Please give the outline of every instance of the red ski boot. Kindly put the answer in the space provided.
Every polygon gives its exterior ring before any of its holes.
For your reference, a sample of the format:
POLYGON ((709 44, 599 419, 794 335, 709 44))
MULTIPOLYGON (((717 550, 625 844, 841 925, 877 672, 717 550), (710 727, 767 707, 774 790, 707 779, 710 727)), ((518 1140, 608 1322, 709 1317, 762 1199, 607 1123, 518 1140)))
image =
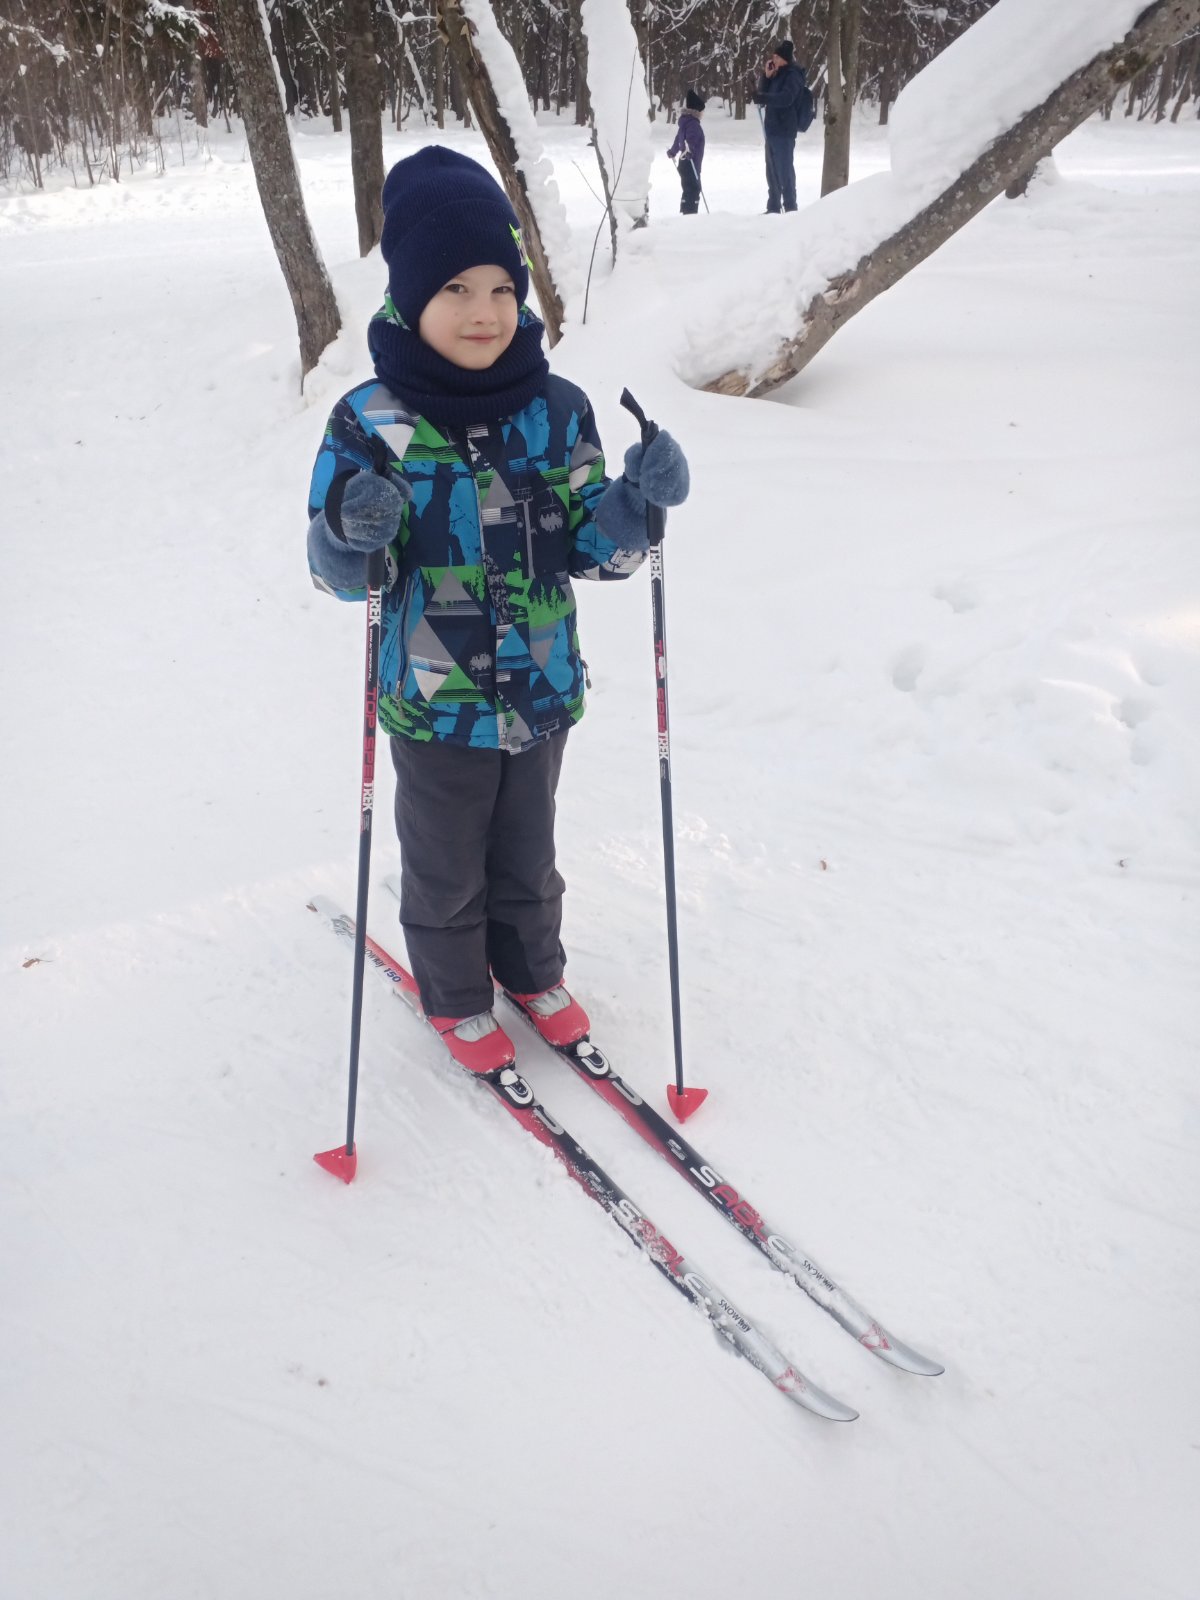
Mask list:
POLYGON ((541 1037, 554 1048, 564 1048, 587 1036, 590 1026, 589 1018, 583 1008, 561 983, 548 990, 533 994, 522 994, 506 991, 510 997, 524 1012, 541 1037))
POLYGON ((490 1011, 466 1018, 431 1016, 427 1019, 457 1062, 471 1072, 485 1074, 513 1065, 515 1058, 515 1045, 490 1011))

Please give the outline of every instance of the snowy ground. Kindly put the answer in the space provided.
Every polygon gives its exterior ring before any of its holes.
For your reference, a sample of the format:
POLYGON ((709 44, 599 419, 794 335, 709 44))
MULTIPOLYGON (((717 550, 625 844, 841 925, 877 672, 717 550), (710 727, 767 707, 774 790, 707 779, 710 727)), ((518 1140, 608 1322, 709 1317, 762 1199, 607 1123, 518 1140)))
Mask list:
MULTIPOLYGON (((545 1156, 472 1088, 377 984, 368 988, 358 1182, 343 1189, 310 1160, 342 1131, 349 957, 303 906, 314 889, 351 899, 357 843, 361 614, 312 591, 302 557, 306 476, 331 399, 365 370, 360 335, 382 285, 378 261, 357 262, 345 140, 300 138, 305 192, 349 317, 348 333, 299 399, 292 318, 238 139, 213 136, 209 156, 96 191, 0 196, 5 515, 1 827, 8 849, 0 970, 4 1055, 0 1523, 4 1600, 322 1600, 341 1593, 464 1600, 822 1594, 844 1600, 1196 1600, 1200 1445, 1194 1341, 1199 1104, 1196 1097, 1200 602, 1195 435, 1200 128, 1089 124, 1059 152, 1060 181, 992 209, 836 338, 808 373, 768 404, 697 395, 672 378, 679 305, 728 278, 766 229, 757 127, 711 120, 709 216, 677 218, 671 167, 655 165, 655 220, 554 358, 593 394, 613 459, 634 435, 616 400, 624 382, 689 449, 695 492, 670 522, 668 598, 686 1044, 692 1078, 712 1091, 692 1139, 898 1333, 946 1361, 938 1381, 886 1370, 754 1255, 556 1062, 524 1051, 534 1087, 647 1209, 816 1379, 863 1411, 848 1428, 803 1417, 733 1359, 545 1156)), ((568 759, 559 814, 571 979, 629 1079, 659 1100, 670 1071, 648 593, 642 578, 580 596, 595 692, 568 759)), ((545 130, 583 247, 597 223, 581 133, 545 130)), ((864 129, 855 175, 886 164, 883 137, 864 129)), ((816 197, 820 145, 801 142, 801 195, 816 197)), ((396 866, 384 789, 375 877, 396 866)), ((376 894, 372 924, 394 944, 387 895, 376 894)))

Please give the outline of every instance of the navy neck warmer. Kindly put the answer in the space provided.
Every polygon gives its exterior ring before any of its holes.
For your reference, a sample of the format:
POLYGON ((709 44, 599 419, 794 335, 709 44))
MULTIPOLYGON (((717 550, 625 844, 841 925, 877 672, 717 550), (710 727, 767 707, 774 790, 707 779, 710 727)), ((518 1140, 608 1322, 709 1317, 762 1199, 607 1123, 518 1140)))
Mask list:
POLYGON ((368 344, 378 378, 403 402, 436 426, 494 423, 506 418, 528 405, 541 390, 550 370, 542 346, 543 324, 526 308, 522 308, 516 333, 507 350, 489 367, 480 371, 465 370, 440 355, 415 332, 384 313, 377 314, 368 326, 368 344))

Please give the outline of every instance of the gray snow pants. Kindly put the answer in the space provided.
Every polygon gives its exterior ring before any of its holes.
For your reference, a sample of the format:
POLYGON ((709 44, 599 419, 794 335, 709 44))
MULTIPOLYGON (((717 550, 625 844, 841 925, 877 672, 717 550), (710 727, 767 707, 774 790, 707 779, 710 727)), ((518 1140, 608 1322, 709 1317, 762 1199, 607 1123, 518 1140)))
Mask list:
POLYGON ((563 880, 556 870, 554 838, 555 797, 567 736, 563 731, 516 753, 394 738, 390 742, 396 777, 395 818, 402 858, 401 922, 414 977, 427 1015, 465 1017, 490 1009, 494 996, 489 967, 500 985, 519 993, 538 993, 562 980, 565 956, 560 940, 563 880))

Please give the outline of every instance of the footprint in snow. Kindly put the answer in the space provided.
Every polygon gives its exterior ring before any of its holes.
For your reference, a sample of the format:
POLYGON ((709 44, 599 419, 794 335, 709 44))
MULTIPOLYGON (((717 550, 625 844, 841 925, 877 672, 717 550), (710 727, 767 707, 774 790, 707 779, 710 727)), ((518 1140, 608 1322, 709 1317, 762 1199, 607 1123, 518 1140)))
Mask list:
POLYGON ((932 592, 935 599, 949 606, 951 610, 957 614, 964 613, 976 608, 980 603, 978 592, 972 585, 963 581, 955 581, 937 586, 932 592))
POLYGON ((1114 704, 1113 713, 1117 720, 1130 730, 1136 730, 1153 715, 1156 708, 1150 701, 1139 699, 1125 699, 1114 704))
POLYGON ((1142 643, 1136 656, 1131 659, 1132 669, 1144 684, 1152 688, 1161 687, 1166 683, 1168 674, 1165 660, 1161 651, 1152 645, 1142 643))
POLYGON ((893 662, 892 669, 892 680, 896 688, 904 692, 911 693, 915 691, 920 675, 925 666, 925 652, 920 645, 912 645, 900 652, 893 662))

